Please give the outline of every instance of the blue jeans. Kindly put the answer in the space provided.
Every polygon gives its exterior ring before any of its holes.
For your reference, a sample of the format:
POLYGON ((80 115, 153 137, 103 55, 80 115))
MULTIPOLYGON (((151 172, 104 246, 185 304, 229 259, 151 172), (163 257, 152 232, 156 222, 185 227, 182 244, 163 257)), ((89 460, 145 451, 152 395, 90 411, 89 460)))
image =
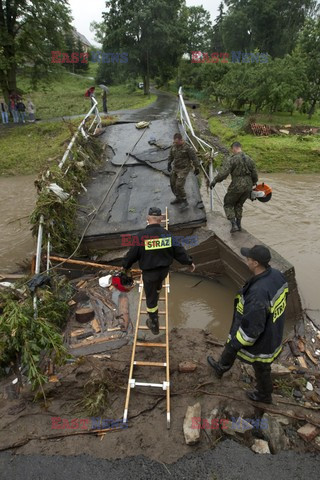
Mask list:
POLYGON ((23 123, 25 123, 25 112, 21 111, 19 111, 19 120, 23 123))
POLYGON ((8 117, 8 113, 6 112, 1 112, 2 118, 2 122, 4 123, 8 123, 9 121, 8 117))
POLYGON ((19 121, 19 112, 16 110, 11 110, 11 115, 12 113, 14 123, 18 123, 19 121))

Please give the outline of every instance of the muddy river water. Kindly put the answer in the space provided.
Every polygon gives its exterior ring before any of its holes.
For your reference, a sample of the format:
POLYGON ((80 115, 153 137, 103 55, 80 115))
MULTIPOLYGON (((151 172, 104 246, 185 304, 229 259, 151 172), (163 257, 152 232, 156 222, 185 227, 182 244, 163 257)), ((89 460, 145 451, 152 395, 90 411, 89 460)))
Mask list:
MULTIPOLYGON (((259 177, 273 187, 273 197, 270 203, 246 202, 243 226, 251 233, 276 250, 295 266, 298 284, 304 306, 313 309, 320 309, 319 279, 320 261, 320 195, 319 191, 320 175, 272 174, 266 174, 259 177)), ((172 326, 181 326, 207 328, 221 338, 225 338, 231 321, 233 298, 236 288, 231 279, 222 277, 217 281, 212 281, 182 274, 171 275, 170 322, 172 326)), ((28 223, 28 216, 32 211, 35 201, 34 176, 18 177, 0 178, 1 201, 0 206, 0 274, 19 271, 19 265, 33 253, 34 245, 28 223)), ((215 209, 221 211, 222 207, 215 193, 215 209)), ((220 184, 216 190, 223 199, 223 190, 220 184)))

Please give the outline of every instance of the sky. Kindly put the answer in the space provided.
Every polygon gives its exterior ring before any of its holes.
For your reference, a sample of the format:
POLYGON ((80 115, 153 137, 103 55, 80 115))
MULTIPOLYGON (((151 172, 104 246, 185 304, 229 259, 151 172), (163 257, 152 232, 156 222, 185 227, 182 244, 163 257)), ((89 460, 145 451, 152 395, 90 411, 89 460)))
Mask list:
MULTIPOLYGON (((69 0, 69 3, 72 13, 74 19, 73 24, 78 31, 82 34, 94 45, 98 46, 94 39, 94 32, 90 32, 90 24, 92 21, 96 21, 100 22, 102 18, 101 14, 105 9, 105 0, 69 0)), ((212 21, 215 19, 218 13, 218 7, 221 1, 222 0, 187 0, 186 2, 187 6, 198 6, 203 5, 204 8, 210 12, 212 21)))

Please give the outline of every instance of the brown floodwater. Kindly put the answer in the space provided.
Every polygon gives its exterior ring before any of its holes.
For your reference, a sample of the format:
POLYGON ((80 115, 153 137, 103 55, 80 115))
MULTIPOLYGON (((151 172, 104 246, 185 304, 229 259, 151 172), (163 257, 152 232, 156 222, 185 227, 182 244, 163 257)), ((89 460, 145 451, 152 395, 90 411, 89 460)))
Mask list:
POLYGON ((34 185, 35 175, 23 176, 0 177, 0 190, 1 194, 0 205, 0 273, 13 273, 20 270, 19 265, 23 263, 26 258, 30 258, 34 250, 34 242, 30 230, 29 217, 34 208, 36 197, 36 191, 34 185))
MULTIPOLYGON (((320 268, 320 174, 291 174, 260 174, 259 181, 264 181, 274 189, 271 201, 267 203, 246 201, 243 219, 243 225, 245 229, 271 247, 294 265, 299 289, 304 308, 320 310, 319 278, 320 268)), ((221 203, 215 193, 215 209, 222 211, 221 203)), ((222 187, 218 185, 217 190, 222 200, 224 193, 222 187)))
MULTIPOLYGON (((319 285, 320 251, 320 196, 319 191, 320 175, 272 174, 259 176, 273 187, 273 199, 267 204, 256 201, 246 203, 243 224, 248 231, 272 247, 295 266, 300 293, 305 307, 320 310, 319 285)), ((206 328, 219 338, 225 339, 231 322, 233 303, 236 287, 231 278, 222 276, 217 280, 204 279, 196 275, 171 274, 171 289, 169 311, 170 327, 184 327, 206 328)), ((35 244, 31 236, 28 218, 34 207, 35 199, 34 176, 18 177, 0 178, 1 197, 0 208, 0 225, 1 229, 0 246, 0 272, 13 272, 19 270, 19 266, 34 250, 35 244)), ((132 319, 135 319, 138 295, 136 290, 130 293, 133 302, 130 307, 132 319)), ((215 210, 222 211, 221 205, 215 193, 215 210)), ((217 191, 223 199, 223 188, 218 184, 217 191)))

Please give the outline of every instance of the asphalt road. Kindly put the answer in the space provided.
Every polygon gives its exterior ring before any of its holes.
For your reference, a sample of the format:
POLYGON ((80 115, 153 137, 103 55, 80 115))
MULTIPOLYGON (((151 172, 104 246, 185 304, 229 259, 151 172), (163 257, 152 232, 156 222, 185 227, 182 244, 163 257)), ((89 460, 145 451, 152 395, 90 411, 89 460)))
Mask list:
POLYGON ((84 455, 68 457, 62 456, 48 456, 34 455, 30 456, 16 455, 5 452, 0 453, 0 478, 4 480, 75 480, 119 480, 123 479, 156 480, 168 479, 177 480, 187 479, 198 480, 257 480, 319 480, 320 455, 314 454, 299 454, 295 452, 282 452, 277 455, 257 455, 247 448, 231 440, 226 440, 214 449, 201 454, 191 454, 182 458, 178 462, 168 465, 150 460, 142 456, 130 457, 126 459, 109 461, 84 455))

